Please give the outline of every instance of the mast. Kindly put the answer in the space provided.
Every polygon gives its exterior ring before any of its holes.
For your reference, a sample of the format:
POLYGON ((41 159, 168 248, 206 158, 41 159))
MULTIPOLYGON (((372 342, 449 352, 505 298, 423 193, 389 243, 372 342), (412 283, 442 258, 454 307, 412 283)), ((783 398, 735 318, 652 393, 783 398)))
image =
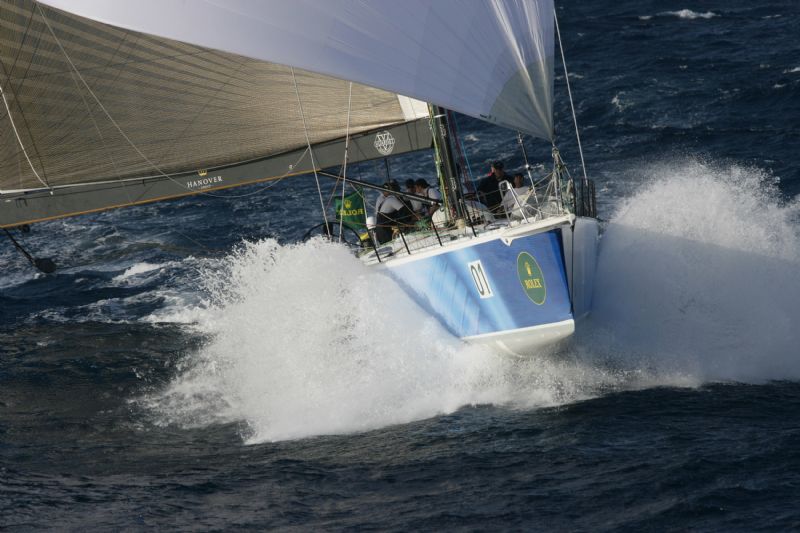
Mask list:
POLYGON ((464 218, 463 193, 454 157, 446 108, 430 104, 429 109, 434 143, 435 157, 441 190, 449 219, 454 215, 456 220, 464 218))

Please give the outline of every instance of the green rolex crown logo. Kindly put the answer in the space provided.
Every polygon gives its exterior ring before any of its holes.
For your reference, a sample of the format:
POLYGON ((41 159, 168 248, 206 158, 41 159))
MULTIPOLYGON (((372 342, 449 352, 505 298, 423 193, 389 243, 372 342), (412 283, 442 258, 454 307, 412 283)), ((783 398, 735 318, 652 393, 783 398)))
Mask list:
POLYGON ((526 252, 522 252, 518 255, 517 264, 517 269, 518 277, 523 288, 529 299, 537 305, 543 305, 546 299, 546 286, 543 274, 537 262, 533 256, 526 252))

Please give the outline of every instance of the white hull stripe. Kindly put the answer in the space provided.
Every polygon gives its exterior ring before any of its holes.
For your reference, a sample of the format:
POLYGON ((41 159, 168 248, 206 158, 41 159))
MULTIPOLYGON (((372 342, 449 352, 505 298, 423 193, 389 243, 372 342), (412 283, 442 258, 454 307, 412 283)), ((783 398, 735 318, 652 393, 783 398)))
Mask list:
POLYGON ((552 329, 558 330, 570 328, 574 330, 574 319, 569 319, 559 322, 551 323, 510 330, 506 330, 471 336, 462 337, 463 341, 489 340, 495 337, 502 337, 528 333, 545 332, 552 329))

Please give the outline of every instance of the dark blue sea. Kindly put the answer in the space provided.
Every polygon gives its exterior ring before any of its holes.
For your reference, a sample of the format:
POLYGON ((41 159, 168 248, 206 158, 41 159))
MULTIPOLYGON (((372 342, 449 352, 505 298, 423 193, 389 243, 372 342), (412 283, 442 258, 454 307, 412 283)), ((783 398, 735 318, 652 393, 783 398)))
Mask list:
MULTIPOLYGON (((593 313, 571 344, 520 361, 461 344, 417 308, 392 282, 331 243, 297 243, 308 227, 321 221, 313 178, 305 177, 203 196, 39 224, 18 239, 37 256, 55 258, 61 268, 48 277, 33 271, 7 241, 0 242, 0 530, 282 530, 785 531, 800 529, 800 170, 800 4, 795 1, 557 1, 589 176, 597 182, 600 217, 604 220, 593 313)), ((523 163, 514 134, 459 116, 458 127, 473 173, 483 175, 492 159, 502 158, 512 170, 523 163)), ((556 79, 558 144, 574 174, 580 170, 562 74, 556 79)), ((391 160, 390 171, 395 178, 432 177, 431 155, 411 154, 391 160)), ((347 175, 375 181, 386 179, 382 161, 354 166, 347 175)), ((530 158, 546 163, 550 145, 526 139, 530 158)))

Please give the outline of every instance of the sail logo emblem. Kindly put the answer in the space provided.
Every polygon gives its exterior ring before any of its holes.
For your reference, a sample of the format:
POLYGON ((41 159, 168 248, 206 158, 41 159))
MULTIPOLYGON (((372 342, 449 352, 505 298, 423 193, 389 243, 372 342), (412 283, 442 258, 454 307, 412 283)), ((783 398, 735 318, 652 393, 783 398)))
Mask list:
POLYGON ((352 206, 352 201, 348 199, 347 198, 344 202, 344 208, 346 209, 350 209, 352 206))
POLYGON ((517 274, 523 289, 530 300, 537 305, 543 305, 546 300, 546 285, 542 271, 536 259, 530 254, 526 252, 522 252, 518 255, 517 262, 517 274))
POLYGON ((376 134, 376 137, 374 142, 374 146, 382 155, 387 156, 392 153, 395 145, 395 139, 389 131, 383 131, 376 134))

